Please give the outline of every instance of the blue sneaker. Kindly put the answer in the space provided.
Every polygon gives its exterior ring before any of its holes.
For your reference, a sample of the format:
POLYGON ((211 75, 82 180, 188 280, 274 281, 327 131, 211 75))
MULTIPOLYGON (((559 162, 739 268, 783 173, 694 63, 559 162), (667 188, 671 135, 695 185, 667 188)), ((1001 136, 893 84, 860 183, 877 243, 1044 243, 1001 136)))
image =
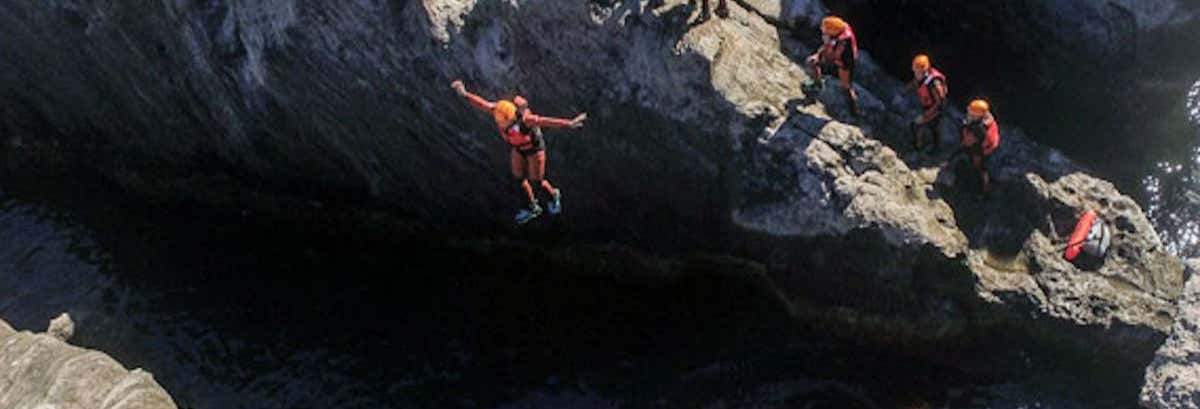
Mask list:
POLYGON ((533 204, 531 208, 525 209, 520 209, 515 216, 515 222, 519 225, 523 225, 531 221, 536 218, 542 214, 542 209, 538 204, 533 204))
POLYGON ((562 194, 560 189, 555 189, 552 194, 552 200, 548 204, 547 209, 550 215, 556 215, 560 214, 562 210, 561 205, 561 198, 562 194))

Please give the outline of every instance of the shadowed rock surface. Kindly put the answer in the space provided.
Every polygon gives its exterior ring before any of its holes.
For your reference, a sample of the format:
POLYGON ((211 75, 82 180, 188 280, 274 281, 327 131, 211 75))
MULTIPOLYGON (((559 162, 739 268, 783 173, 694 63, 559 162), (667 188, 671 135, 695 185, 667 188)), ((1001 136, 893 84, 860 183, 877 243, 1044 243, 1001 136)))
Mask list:
MULTIPOLYGON (((1055 150, 1037 144, 1001 116, 1003 146, 992 162, 998 190, 988 199, 973 196, 973 175, 948 154, 922 156, 908 151, 907 122, 916 112, 914 99, 864 51, 856 79, 864 117, 850 121, 836 84, 819 95, 805 95, 798 85, 807 78, 796 60, 812 50, 805 41, 779 37, 786 30, 809 32, 823 10, 810 2, 791 8, 760 1, 738 1, 730 16, 690 27, 686 0, 644 1, 533 0, 522 2, 454 0, 332 2, 274 0, 252 4, 232 2, 130 4, 11 1, 0 7, 0 97, 6 104, 0 131, 9 136, 6 164, 60 162, 100 173, 127 189, 157 201, 196 201, 285 213, 330 202, 361 209, 384 209, 394 217, 501 232, 518 200, 506 171, 506 151, 489 122, 448 90, 449 80, 464 77, 470 89, 491 99, 524 94, 538 113, 561 116, 587 110, 591 116, 583 132, 548 132, 551 177, 565 189, 566 215, 559 227, 580 237, 609 238, 655 248, 715 248, 766 260, 774 284, 803 304, 800 315, 829 320, 878 342, 929 347, 977 340, 984 329, 1018 329, 1043 342, 1119 357, 1122 364, 1143 365, 1172 324, 1183 268, 1164 249, 1139 207, 1108 183, 1075 173, 1081 169, 1055 150), (1113 254, 1096 270, 1062 262, 1056 249, 1079 210, 1097 208, 1118 232, 1113 254)), ((947 140, 961 114, 953 111, 945 123, 947 140)))

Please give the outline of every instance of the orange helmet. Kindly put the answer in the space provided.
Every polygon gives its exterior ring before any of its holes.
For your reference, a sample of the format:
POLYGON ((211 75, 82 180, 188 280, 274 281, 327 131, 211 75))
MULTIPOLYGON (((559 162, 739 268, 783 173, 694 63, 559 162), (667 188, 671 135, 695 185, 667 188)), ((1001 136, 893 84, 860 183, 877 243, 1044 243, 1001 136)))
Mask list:
POLYGON ((927 70, 931 67, 931 62, 928 56, 924 54, 919 54, 912 60, 912 70, 920 70, 922 71, 927 70))
POLYGON ((516 118, 517 109, 515 104, 513 102, 506 100, 500 100, 495 106, 492 111, 493 117, 498 127, 505 127, 511 124, 516 118))
POLYGON ((983 115, 989 112, 990 108, 989 103, 981 99, 977 99, 972 101, 971 101, 968 107, 968 112, 975 115, 983 115))
POLYGON ((835 16, 828 16, 823 18, 821 24, 821 29, 824 34, 831 36, 840 35, 848 26, 844 20, 835 16))

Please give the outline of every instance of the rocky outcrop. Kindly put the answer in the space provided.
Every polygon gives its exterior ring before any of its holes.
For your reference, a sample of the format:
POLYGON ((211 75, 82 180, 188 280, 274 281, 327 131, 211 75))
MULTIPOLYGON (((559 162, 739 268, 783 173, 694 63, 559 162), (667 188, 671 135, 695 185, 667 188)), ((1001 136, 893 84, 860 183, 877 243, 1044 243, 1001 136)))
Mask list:
MULTIPOLYGON (((1047 297, 1059 300, 1046 303, 1061 305, 1086 314, 1074 317, 1082 324, 1112 325, 1111 318, 1163 330, 1173 312, 1171 301, 1177 298, 1182 284, 1179 261, 1165 251, 1139 206, 1130 199, 1117 193, 1112 184, 1077 172, 1050 183, 1033 174, 1027 176, 1047 216, 1047 225, 1033 231, 1023 249, 1029 257, 1030 272, 1035 272, 1039 288, 1047 297), (1103 260, 1098 263, 1079 262, 1082 266, 1065 261, 1060 250, 1080 215, 1087 210, 1097 210, 1104 223, 1112 229, 1114 238, 1112 246, 1103 260), (1089 304, 1108 300, 1122 300, 1128 309, 1117 312, 1110 303, 1089 304), (1098 311, 1113 311, 1117 317, 1090 314, 1098 311)), ((987 263, 977 260, 971 260, 974 267, 981 271, 989 271, 987 263)))
POLYGON ((1048 181, 1034 172, 1021 174, 1017 169, 1054 171, 1049 161, 1037 166, 1015 157, 998 172, 999 191, 986 200, 972 195, 971 173, 959 163, 936 162, 912 169, 882 142, 863 136, 860 128, 811 117, 786 126, 755 157, 747 177, 750 190, 744 206, 734 211, 734 220, 742 227, 774 237, 761 252, 764 259, 777 260, 780 282, 791 282, 790 288, 813 288, 800 295, 887 316, 921 317, 907 321, 907 332, 926 339, 955 338, 970 330, 966 321, 986 322, 1021 321, 1020 326, 1048 334, 1068 335, 1086 350, 1105 350, 1130 357, 1146 357, 1169 329, 1176 310, 1172 303, 1182 285, 1180 261, 1168 253, 1139 206, 1109 183, 1077 172, 1048 181), (1062 259, 1062 248, 1079 215, 1089 209, 1100 211, 1101 217, 1114 231, 1114 244, 1107 257, 1098 265, 1077 265, 1062 259), (789 276, 802 271, 822 271, 836 278, 811 277, 806 281, 789 276), (845 254, 863 254, 871 257, 849 257, 845 254))
MULTIPOLYGON (((980 328, 1003 325, 1103 349, 1132 360, 1145 359, 1170 327, 1182 269, 1166 252, 1138 207, 1109 184, 1075 173, 1080 169, 1056 151, 1040 146, 1001 118, 1004 146, 992 161, 998 191, 987 200, 973 196, 970 171, 947 154, 922 157, 907 150, 907 122, 916 112, 912 98, 864 52, 856 76, 865 116, 850 121, 836 85, 819 95, 805 95, 798 86, 807 77, 797 62, 812 46, 779 34, 791 30, 809 31, 823 12, 815 2, 736 1, 730 17, 691 25, 688 1, 536 0, 517 2, 457 0, 326 2, 275 0, 250 5, 225 1, 144 5, 53 3, 19 0, 0 7, 0 47, 10 54, 0 61, 0 94, 8 110, 1 130, 24 141, 9 156, 69 155, 127 188, 152 196, 244 206, 325 200, 369 208, 379 206, 400 217, 486 229, 507 221, 517 196, 506 173, 505 149, 489 123, 447 89, 450 79, 464 78, 471 89, 491 98, 527 94, 535 111, 555 116, 588 110, 591 118, 583 132, 549 132, 551 175, 566 191, 567 215, 559 225, 573 234, 689 249, 703 247, 743 253, 769 261, 775 283, 798 299, 848 312, 847 327, 878 319, 896 324, 873 329, 889 339, 953 342, 980 328), (1064 229, 1084 207, 1100 209, 1119 232, 1114 253, 1097 268, 1081 268, 1057 259, 1064 229)), ((946 120, 947 136, 961 115, 954 113, 946 120)))
MULTIPOLYGON (((1137 360, 1147 359, 1171 325, 1175 310, 1172 302, 1182 289, 1182 266, 1167 250, 1139 206, 1109 183, 1086 175, 1059 152, 1036 144, 1018 128, 1003 124, 1003 149, 991 160, 992 174, 1000 187, 987 199, 974 195, 974 174, 957 155, 915 155, 908 149, 907 121, 916 114, 902 84, 882 73, 866 51, 860 61, 860 100, 866 114, 849 126, 831 118, 848 116, 840 91, 828 89, 820 95, 789 94, 788 117, 780 120, 763 147, 746 147, 737 166, 744 180, 732 219, 740 226, 778 239, 757 250, 762 258, 776 261, 783 282, 803 296, 877 315, 909 318, 897 326, 910 328, 904 332, 926 339, 952 338, 970 331, 970 322, 1010 322, 1047 336, 1072 338, 1086 350, 1103 350, 1137 360), (1098 265, 1075 265, 1062 259, 1062 247, 1078 216, 1088 209, 1099 211, 1103 220, 1113 227, 1117 238, 1109 256, 1098 265), (789 275, 817 270, 836 277, 799 280, 789 275)), ((957 123, 962 115, 953 112, 946 122, 957 123)), ((952 134, 952 124, 942 134, 952 134)))
POLYGON ((1146 370, 1145 383, 1141 392, 1141 405, 1147 408, 1160 409, 1183 409, 1200 408, 1200 278, 1196 275, 1200 270, 1200 258, 1186 261, 1189 278, 1182 297, 1178 301, 1179 313, 1178 318, 1173 327, 1171 335, 1158 351, 1154 360, 1146 370))
POLYGON ((0 407, 15 409, 65 408, 126 409, 175 409, 175 404, 169 395, 154 380, 151 374, 139 369, 129 371, 106 354, 65 344, 75 326, 65 314, 52 321, 46 333, 17 332, 0 320, 0 364, 5 370, 0 372, 0 407))
POLYGON ((953 211, 946 202, 931 196, 933 185, 905 165, 895 152, 877 140, 866 137, 859 128, 825 119, 819 129, 808 130, 789 127, 776 134, 774 140, 786 139, 784 143, 777 144, 754 163, 766 165, 747 184, 759 183, 785 199, 773 202, 762 196, 747 197, 744 208, 734 210, 734 220, 743 227, 776 235, 839 236, 860 228, 878 229, 889 244, 900 247, 932 245, 951 258, 961 255, 967 248, 967 238, 955 227, 953 211), (782 175, 766 174, 772 171, 784 171, 782 175))
POLYGON ((1007 263, 998 263, 996 254, 986 249, 973 251, 967 262, 980 278, 981 295, 988 299, 1025 298, 1040 313, 1083 327, 1103 328, 1089 344, 1109 343, 1140 355, 1158 343, 1171 324, 1176 311, 1173 302, 1179 295, 1182 286, 1181 265, 1177 258, 1168 253, 1138 205, 1129 198, 1118 193, 1111 184, 1077 172, 1050 183, 1035 175, 1028 175, 1027 180, 1041 206, 1023 208, 1023 212, 1040 208, 1046 222, 1031 231, 1020 249, 1007 263), (1061 256, 1066 241, 1078 218, 1085 210, 1096 210, 1102 221, 1113 230, 1114 243, 1103 260, 1068 262, 1061 256))

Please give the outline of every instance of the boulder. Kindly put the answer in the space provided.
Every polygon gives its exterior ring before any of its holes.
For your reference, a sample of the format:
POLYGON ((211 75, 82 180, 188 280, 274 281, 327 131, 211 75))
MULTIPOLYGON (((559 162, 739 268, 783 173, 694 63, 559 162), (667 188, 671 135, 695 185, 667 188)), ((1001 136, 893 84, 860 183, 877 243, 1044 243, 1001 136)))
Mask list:
POLYGON ((62 336, 69 333, 61 329, 73 326, 65 314, 51 322, 51 330, 44 334, 14 331, 7 323, 0 321, 0 364, 5 370, 0 372, 0 407, 15 409, 43 409, 48 408, 81 409, 175 409, 176 405, 166 391, 155 382, 151 374, 140 369, 128 370, 106 354, 66 344, 62 336))
POLYGON ((1169 338, 1158 350, 1154 360, 1146 370, 1145 383, 1141 391, 1140 400, 1143 407, 1154 409, 1189 409, 1200 408, 1200 278, 1196 275, 1200 270, 1200 259, 1191 259, 1186 262, 1189 278, 1182 297, 1178 301, 1179 313, 1169 338))

